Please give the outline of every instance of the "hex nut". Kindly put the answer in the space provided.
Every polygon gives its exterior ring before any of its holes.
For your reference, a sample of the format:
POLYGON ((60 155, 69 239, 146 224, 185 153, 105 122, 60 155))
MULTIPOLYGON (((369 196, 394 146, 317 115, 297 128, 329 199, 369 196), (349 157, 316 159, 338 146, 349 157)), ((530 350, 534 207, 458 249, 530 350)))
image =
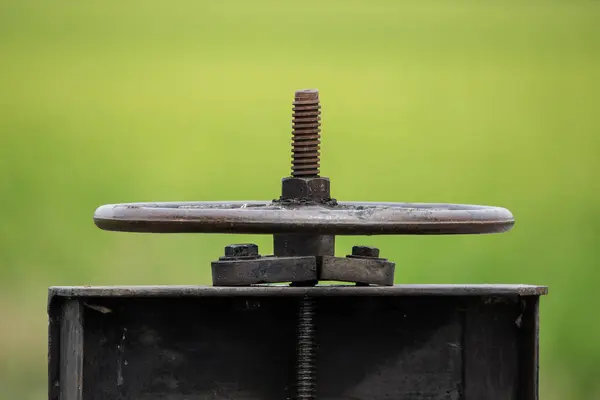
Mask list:
POLYGON ((296 177, 290 177, 282 179, 282 199, 298 199, 321 200, 326 200, 330 199, 330 180, 325 177, 302 178, 296 177))
POLYGON ((334 255, 335 245, 335 236, 331 235, 313 235, 291 234, 278 234, 273 236, 274 250, 274 254, 279 257, 288 256, 311 256, 334 255))
POLYGON ((353 246, 351 256, 355 257, 368 258, 379 258, 380 249, 379 251, 379 249, 375 247, 363 246, 353 246))
POLYGON ((258 247, 256 244, 249 243, 245 244, 232 244, 225 247, 224 257, 220 257, 220 260, 231 260, 248 259, 252 259, 259 258, 258 247))

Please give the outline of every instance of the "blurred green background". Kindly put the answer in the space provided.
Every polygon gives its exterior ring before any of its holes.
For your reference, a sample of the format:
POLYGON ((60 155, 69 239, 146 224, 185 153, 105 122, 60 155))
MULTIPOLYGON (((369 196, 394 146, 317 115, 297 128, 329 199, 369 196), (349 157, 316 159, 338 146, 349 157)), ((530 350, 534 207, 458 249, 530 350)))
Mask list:
POLYGON ((493 2, 401 1, 135 1, 99 2, 4 0, 0 1, 0 320, 0 399, 46 399, 47 287, 51 285, 138 284, 209 284, 209 265, 227 243, 253 240, 268 254, 272 246, 268 236, 186 235, 150 235, 102 232, 92 224, 93 209, 106 202, 273 199, 279 195, 280 179, 288 174, 292 99, 295 89, 319 88, 323 107, 322 174, 331 178, 334 197, 342 200, 449 202, 500 205, 512 210, 518 222, 512 232, 498 236, 340 238, 336 248, 344 255, 353 243, 378 244, 384 255, 396 261, 398 283, 528 283, 549 285, 550 293, 541 304, 541 399, 600 399, 600 323, 598 312, 600 213, 598 208, 600 159, 600 1, 493 2))

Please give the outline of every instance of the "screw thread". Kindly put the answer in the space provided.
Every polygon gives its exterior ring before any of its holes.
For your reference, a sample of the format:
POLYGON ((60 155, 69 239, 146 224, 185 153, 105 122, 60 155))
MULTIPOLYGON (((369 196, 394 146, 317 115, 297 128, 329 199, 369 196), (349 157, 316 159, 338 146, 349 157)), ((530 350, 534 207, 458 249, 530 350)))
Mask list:
POLYGON ((293 106, 292 159, 292 177, 318 177, 320 165, 320 107, 318 90, 310 90, 304 90, 296 91, 293 106))
POLYGON ((301 300, 299 311, 298 332, 298 340, 297 369, 296 373, 297 381, 297 400, 312 400, 316 398, 316 354, 315 331, 315 323, 314 319, 315 313, 315 300, 307 297, 301 300))

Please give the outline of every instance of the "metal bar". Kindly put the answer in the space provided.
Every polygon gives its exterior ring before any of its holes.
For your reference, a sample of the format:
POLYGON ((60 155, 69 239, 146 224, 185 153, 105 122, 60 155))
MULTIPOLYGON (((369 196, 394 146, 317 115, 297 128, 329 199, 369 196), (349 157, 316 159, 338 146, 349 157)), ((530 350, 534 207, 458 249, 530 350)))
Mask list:
POLYGON ((546 286, 499 284, 490 285, 480 284, 457 285, 437 284, 402 284, 393 286, 382 286, 362 287, 339 285, 320 285, 312 287, 290 287, 286 285, 274 285, 239 287, 185 286, 58 286, 49 288, 49 296, 78 297, 223 297, 248 296, 315 296, 441 296, 468 296, 501 295, 538 296, 547 294, 548 290, 546 286))

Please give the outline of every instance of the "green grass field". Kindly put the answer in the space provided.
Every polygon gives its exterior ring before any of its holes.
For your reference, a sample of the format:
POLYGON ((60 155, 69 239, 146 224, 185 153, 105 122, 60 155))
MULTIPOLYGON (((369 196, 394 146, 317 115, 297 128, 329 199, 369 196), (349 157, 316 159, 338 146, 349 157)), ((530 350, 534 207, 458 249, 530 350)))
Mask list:
POLYGON ((226 243, 253 240, 267 253, 271 247, 270 237, 232 237, 224 235, 139 235, 102 232, 92 224, 92 213, 99 204, 138 201, 260 199, 277 198, 281 178, 289 174, 291 100, 296 89, 319 88, 323 106, 322 174, 331 177, 334 197, 344 200, 450 202, 500 205, 513 211, 518 224, 505 235, 440 237, 339 238, 337 247, 345 255, 353 243, 378 244, 384 255, 396 261, 398 283, 529 283, 550 285, 541 307, 541 399, 599 399, 600 325, 597 288, 600 277, 600 186, 600 3, 595 1, 497 2, 304 1, 295 3, 268 1, 91 2, 3 0, 0 4, 0 318, 0 398, 45 399, 47 330, 46 293, 48 285, 113 284, 209 284, 209 265, 226 243))

